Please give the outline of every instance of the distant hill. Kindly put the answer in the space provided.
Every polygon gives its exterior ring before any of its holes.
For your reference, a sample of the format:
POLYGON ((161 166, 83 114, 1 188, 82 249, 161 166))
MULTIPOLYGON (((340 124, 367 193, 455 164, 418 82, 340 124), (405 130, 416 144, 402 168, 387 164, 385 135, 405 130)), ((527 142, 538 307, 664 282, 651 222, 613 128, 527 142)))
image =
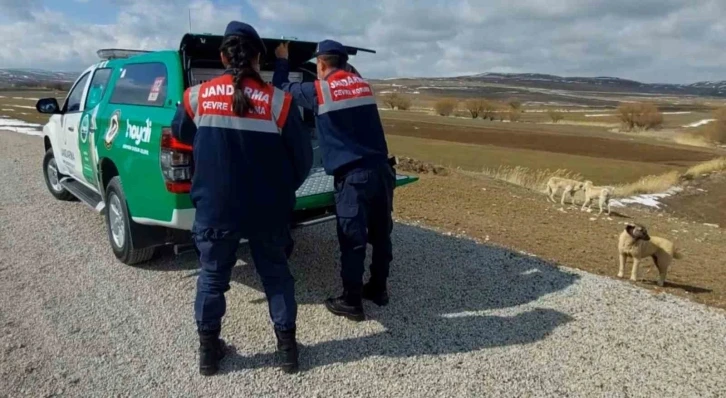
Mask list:
POLYGON ((53 84, 62 83, 71 84, 78 76, 80 72, 56 72, 37 69, 0 69, 0 87, 32 87, 45 86, 53 84))
POLYGON ((473 86, 493 84, 516 87, 552 90, 587 92, 614 92, 668 95, 684 95, 722 97, 726 97, 726 81, 707 81, 690 84, 654 84, 646 83, 614 77, 566 77, 544 74, 535 74, 481 73, 481 74, 441 78, 396 78, 374 81, 380 84, 400 83, 412 89, 419 89, 428 90, 435 89, 456 90, 457 85, 462 90, 469 89, 473 86))
MULTIPOLYGON (((706 81, 689 84, 652 84, 614 77, 564 77, 546 74, 527 73, 519 74, 497 73, 482 73, 473 75, 437 78, 432 77, 376 79, 372 82, 383 84, 399 83, 412 90, 444 90, 448 91, 469 90, 475 86, 490 84, 526 88, 564 91, 593 92, 618 92, 639 94, 708 96, 713 97, 726 97, 726 81, 706 81)), ((0 69, 0 87, 28 87, 47 86, 54 83, 72 83, 78 76, 80 72, 56 72, 37 69, 0 69)))

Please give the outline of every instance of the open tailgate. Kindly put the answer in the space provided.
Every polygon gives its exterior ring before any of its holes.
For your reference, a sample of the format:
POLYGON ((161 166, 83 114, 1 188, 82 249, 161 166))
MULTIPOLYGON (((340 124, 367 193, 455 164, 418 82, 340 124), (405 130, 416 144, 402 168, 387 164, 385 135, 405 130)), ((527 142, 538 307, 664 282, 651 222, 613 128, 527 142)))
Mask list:
MULTIPOLYGON (((312 59, 317 47, 317 42, 293 40, 286 39, 262 38, 267 51, 265 56, 261 61, 261 70, 272 70, 276 59, 274 50, 280 43, 289 42, 289 54, 288 59, 291 69, 299 67, 308 61, 312 59)), ((185 34, 182 39, 180 45, 180 51, 184 54, 187 59, 200 59, 219 60, 219 50, 223 37, 220 35, 198 34, 185 34)), ((345 46, 349 55, 354 56, 360 52, 376 53, 374 50, 350 46, 345 46)))
MULTIPOLYGON (((296 193, 297 199, 295 210, 302 210, 322 208, 334 206, 334 187, 333 176, 325 174, 324 169, 314 169, 306 180, 296 193)), ((419 177, 396 174, 396 187, 408 184, 417 181, 419 177)))

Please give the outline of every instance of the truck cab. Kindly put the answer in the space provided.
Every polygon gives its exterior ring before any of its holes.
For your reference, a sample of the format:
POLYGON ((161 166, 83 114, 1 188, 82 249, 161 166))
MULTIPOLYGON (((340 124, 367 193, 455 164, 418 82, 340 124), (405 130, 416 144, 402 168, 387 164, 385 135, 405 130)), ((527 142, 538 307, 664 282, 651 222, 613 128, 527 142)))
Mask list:
MULTIPOLYGON (((53 98, 40 99, 36 105, 37 111, 51 116, 43 129, 45 152, 43 167, 46 184, 51 194, 59 200, 80 200, 105 217, 110 245, 119 260, 129 265, 149 261, 160 246, 172 245, 176 248, 190 245, 190 232, 194 219, 195 210, 189 197, 193 169, 192 148, 171 138, 171 121, 186 88, 204 82, 221 74, 224 68, 218 55, 222 36, 203 34, 187 34, 182 39, 178 50, 146 51, 107 49, 97 51, 101 60, 81 73, 61 105, 53 98)), ((304 123, 308 127, 314 150, 314 163, 310 175, 298 191, 292 228, 301 227, 334 220, 333 179, 323 172, 313 112, 299 108, 304 123)), ((293 41, 290 45, 290 81, 308 82, 316 79, 316 66, 311 60, 316 47, 315 42, 293 41)), ((261 75, 266 81, 271 82, 275 59, 273 49, 284 40, 265 38, 268 54, 261 61, 261 75)), ((397 186, 417 181, 416 177, 397 175, 397 186)), ((349 54, 374 51, 348 47, 349 54)))

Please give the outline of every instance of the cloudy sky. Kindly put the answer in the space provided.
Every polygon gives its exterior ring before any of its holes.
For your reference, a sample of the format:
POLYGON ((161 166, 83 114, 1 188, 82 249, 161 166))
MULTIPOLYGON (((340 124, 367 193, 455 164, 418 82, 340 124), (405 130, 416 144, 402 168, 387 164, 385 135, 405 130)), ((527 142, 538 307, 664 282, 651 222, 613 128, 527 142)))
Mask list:
POLYGON ((532 72, 576 76, 614 76, 650 82, 688 82, 726 79, 726 0, 385 0, 78 0, 0 0, 0 68, 23 67, 77 71, 96 60, 96 49, 114 47, 150 49, 177 48, 180 37, 188 30, 188 11, 191 7, 194 31, 221 33, 229 20, 237 19, 252 23, 263 35, 274 37, 285 35, 316 41, 326 38, 336 38, 344 43, 377 49, 378 54, 362 54, 353 62, 363 74, 373 77, 414 76, 445 76, 486 72, 532 72))

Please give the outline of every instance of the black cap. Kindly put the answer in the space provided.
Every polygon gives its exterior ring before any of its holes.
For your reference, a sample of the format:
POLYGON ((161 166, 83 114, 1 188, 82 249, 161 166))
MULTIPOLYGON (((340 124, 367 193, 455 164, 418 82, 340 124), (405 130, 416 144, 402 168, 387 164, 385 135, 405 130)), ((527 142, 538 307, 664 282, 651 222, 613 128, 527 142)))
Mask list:
POLYGON ((236 21, 231 21, 227 26, 224 35, 225 39, 228 36, 238 36, 255 41, 259 50, 263 55, 266 54, 266 48, 264 43, 255 29, 250 25, 242 22, 236 21))
POLYGON ((319 41, 316 51, 313 55, 315 57, 322 55, 337 55, 346 60, 348 59, 348 54, 346 48, 340 43, 336 41, 332 40, 324 40, 320 42, 319 41))

